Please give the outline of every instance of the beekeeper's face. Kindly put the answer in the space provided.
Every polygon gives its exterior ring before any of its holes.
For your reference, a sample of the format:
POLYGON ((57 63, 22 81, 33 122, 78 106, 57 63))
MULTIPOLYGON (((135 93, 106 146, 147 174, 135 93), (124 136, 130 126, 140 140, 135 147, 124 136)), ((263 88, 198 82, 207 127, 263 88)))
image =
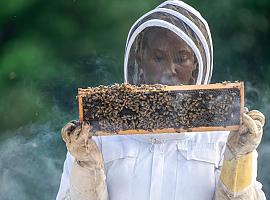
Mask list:
POLYGON ((171 31, 159 29, 159 31, 153 31, 144 35, 142 43, 142 54, 139 54, 138 58, 141 77, 142 82, 146 84, 156 84, 156 83, 168 85, 191 84, 195 84, 194 72, 196 68, 197 64, 194 53, 190 47, 179 37, 171 31))

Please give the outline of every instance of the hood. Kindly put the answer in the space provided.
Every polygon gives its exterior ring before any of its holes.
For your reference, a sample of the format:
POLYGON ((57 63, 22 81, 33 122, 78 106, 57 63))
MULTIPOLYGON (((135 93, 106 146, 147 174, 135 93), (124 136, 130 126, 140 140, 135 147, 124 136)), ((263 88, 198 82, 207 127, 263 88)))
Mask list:
POLYGON ((141 40, 144 30, 154 31, 158 28, 169 30, 185 41, 187 45, 191 48, 194 53, 197 63, 194 79, 195 79, 194 84, 200 85, 201 84, 208 84, 211 78, 213 69, 213 49, 211 35, 208 25, 206 21, 197 10, 196 10, 182 1, 166 1, 137 20, 132 26, 129 32, 126 43, 124 61, 124 78, 126 83, 136 84, 138 81, 139 73, 138 64, 136 59, 140 46, 141 40))

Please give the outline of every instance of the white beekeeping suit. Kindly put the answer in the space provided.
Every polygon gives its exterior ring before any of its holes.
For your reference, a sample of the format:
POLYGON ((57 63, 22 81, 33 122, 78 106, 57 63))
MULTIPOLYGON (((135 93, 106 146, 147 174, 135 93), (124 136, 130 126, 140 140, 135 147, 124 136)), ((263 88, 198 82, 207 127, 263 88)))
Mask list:
MULTIPOLYGON (((256 148, 260 142, 265 117, 258 111, 247 111, 243 116, 243 123, 241 129, 237 132, 221 131, 213 132, 179 133, 151 135, 115 136, 89 137, 89 126, 75 121, 68 123, 62 130, 62 135, 69 151, 66 158, 58 194, 56 200, 68 199, 75 200, 173 200, 183 199, 188 200, 206 200, 241 199, 250 200, 265 199, 261 184, 256 181, 257 161, 257 155, 256 148), (234 177, 242 177, 241 181, 234 177)), ((124 63, 124 73, 126 82, 134 84, 145 84, 159 83, 171 85, 184 84, 209 84, 213 68, 213 51, 211 35, 208 25, 198 11, 181 1, 166 1, 137 20, 130 30, 127 39, 124 63), (160 66, 159 62, 169 66, 169 60, 173 60, 174 64, 164 71, 160 66), (152 59, 159 64, 153 65, 152 59)))

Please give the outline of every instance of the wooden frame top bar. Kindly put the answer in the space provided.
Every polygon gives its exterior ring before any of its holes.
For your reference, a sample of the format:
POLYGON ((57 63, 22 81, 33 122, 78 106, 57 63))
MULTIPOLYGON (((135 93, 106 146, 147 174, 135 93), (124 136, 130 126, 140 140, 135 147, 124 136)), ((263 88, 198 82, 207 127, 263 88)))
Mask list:
MULTIPOLYGON (((205 90, 214 89, 218 89, 235 88, 239 88, 241 91, 244 87, 244 83, 242 82, 238 82, 238 81, 236 82, 228 82, 218 83, 203 85, 183 85, 169 86, 165 86, 161 89, 164 91, 168 91, 187 90, 202 90, 207 89, 205 90)), ((92 89, 92 87, 90 87, 86 89, 80 88, 78 88, 78 96, 80 95, 89 94, 89 93, 92 89)), ((135 92, 138 91, 145 91, 145 89, 144 88, 140 89, 134 90, 135 92)), ((155 91, 155 90, 151 90, 151 91, 155 91)), ((158 90, 156 90, 156 91, 160 91, 158 90)))

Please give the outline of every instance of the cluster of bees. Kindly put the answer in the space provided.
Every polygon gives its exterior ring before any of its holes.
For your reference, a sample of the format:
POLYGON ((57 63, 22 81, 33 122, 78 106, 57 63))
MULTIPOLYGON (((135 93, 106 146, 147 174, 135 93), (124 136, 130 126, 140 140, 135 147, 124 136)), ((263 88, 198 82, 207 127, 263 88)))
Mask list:
POLYGON ((240 117, 239 90, 232 88, 228 89, 196 90, 182 90, 170 91, 164 90, 165 86, 161 85, 142 85, 138 86, 127 84, 116 84, 109 86, 101 86, 92 88, 88 88, 82 100, 84 121, 90 122, 94 130, 110 132, 117 132, 121 130, 141 130, 147 130, 171 128, 178 129, 189 129, 195 127, 221 126, 225 127, 229 125, 239 124, 240 117))

